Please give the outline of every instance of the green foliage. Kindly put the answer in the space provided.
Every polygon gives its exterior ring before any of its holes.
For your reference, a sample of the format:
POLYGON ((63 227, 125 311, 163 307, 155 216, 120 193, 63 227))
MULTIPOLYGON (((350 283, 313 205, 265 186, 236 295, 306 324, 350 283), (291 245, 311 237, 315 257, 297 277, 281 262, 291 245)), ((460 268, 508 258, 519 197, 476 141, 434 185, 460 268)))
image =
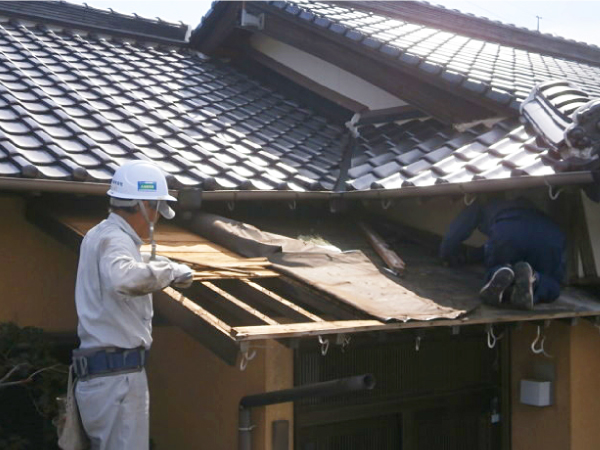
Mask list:
MULTIPOLYGON (((68 368, 53 357, 49 341, 41 329, 30 327, 20 327, 13 323, 0 323, 0 404, 4 403, 3 398, 9 397, 9 391, 16 389, 26 390, 29 398, 37 411, 43 418, 45 440, 49 442, 56 441, 56 434, 51 424, 51 420, 56 416, 58 406, 56 398, 66 390, 68 368)), ((26 436, 17 436, 14 431, 0 428, 0 449, 20 450, 30 448, 26 436)), ((22 420, 29 420, 26 416, 22 420)))

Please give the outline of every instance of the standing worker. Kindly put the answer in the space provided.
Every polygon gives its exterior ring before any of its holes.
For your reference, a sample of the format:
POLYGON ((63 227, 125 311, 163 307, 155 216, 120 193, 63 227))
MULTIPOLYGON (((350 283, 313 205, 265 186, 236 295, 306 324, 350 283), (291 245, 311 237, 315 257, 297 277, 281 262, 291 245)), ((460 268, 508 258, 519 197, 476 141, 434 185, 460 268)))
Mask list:
POLYGON ((73 354, 73 362, 78 379, 75 394, 84 428, 90 439, 93 450, 147 450, 149 446, 149 396, 145 367, 152 341, 152 293, 170 285, 181 288, 189 287, 192 282, 192 270, 186 265, 175 263, 163 257, 154 257, 154 226, 160 214, 167 219, 173 218, 175 213, 165 201, 176 201, 168 192, 165 176, 159 168, 148 162, 137 161, 124 164, 115 171, 108 194, 110 198, 110 215, 88 232, 81 245, 75 292, 80 346, 73 354), (140 254, 141 240, 150 238, 153 247, 153 254, 140 254))
POLYGON ((493 306, 508 305, 518 309, 531 310, 538 302, 552 302, 558 298, 565 270, 565 236, 555 223, 522 198, 514 200, 494 200, 484 205, 476 202, 464 209, 450 225, 440 247, 440 256, 442 260, 451 264, 461 262, 460 244, 470 236, 476 228, 489 237, 483 248, 482 256, 486 270, 486 283, 480 291, 480 298, 482 302, 493 306))

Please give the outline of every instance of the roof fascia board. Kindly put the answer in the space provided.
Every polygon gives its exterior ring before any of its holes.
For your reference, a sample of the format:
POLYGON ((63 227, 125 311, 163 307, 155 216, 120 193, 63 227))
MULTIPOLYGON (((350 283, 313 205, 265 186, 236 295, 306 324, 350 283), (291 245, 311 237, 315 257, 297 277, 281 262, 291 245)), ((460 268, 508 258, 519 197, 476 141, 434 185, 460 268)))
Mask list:
POLYGON ((332 3, 361 10, 431 26, 443 30, 470 36, 481 40, 494 42, 512 47, 578 61, 598 66, 600 61, 600 48, 594 46, 544 34, 523 28, 499 23, 485 18, 470 16, 463 13, 417 1, 399 1, 395 2, 383 1, 333 1, 332 3))
POLYGON ((437 118, 448 123, 465 122, 491 116, 495 114, 513 115, 518 113, 508 105, 503 105, 482 95, 472 94, 467 90, 445 81, 440 76, 430 75, 418 68, 400 64, 384 55, 359 46, 353 46, 351 42, 330 32, 299 20, 287 13, 259 2, 251 4, 253 9, 266 13, 264 28, 261 32, 274 39, 281 41, 338 66, 362 78, 437 118), (394 77, 389 75, 395 72, 400 74, 394 77))

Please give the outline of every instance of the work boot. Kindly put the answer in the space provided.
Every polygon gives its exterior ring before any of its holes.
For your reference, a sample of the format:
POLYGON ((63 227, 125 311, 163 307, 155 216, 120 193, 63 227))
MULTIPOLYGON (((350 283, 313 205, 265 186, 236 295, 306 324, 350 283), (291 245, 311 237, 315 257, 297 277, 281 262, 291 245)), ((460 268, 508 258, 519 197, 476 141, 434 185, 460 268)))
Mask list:
POLYGON ((510 304, 516 308, 526 310, 532 310, 534 306, 533 299, 533 289, 536 279, 532 267, 526 262, 519 262, 514 265, 515 282, 510 299, 510 304))
POLYGON ((486 285, 484 285, 479 294, 479 296, 483 303, 492 306, 499 306, 502 301, 502 297, 507 288, 511 286, 515 278, 515 275, 513 271, 510 267, 506 266, 498 269, 494 272, 486 285))

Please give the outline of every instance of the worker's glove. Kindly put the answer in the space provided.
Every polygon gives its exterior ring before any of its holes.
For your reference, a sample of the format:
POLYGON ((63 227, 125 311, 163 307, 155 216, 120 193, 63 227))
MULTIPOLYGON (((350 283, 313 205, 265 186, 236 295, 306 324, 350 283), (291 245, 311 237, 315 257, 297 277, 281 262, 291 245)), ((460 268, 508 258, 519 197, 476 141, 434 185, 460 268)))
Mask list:
POLYGON ((173 267, 173 271, 174 279, 171 285, 177 288, 186 288, 190 287, 193 281, 193 272, 191 268, 184 264, 172 263, 173 267))

